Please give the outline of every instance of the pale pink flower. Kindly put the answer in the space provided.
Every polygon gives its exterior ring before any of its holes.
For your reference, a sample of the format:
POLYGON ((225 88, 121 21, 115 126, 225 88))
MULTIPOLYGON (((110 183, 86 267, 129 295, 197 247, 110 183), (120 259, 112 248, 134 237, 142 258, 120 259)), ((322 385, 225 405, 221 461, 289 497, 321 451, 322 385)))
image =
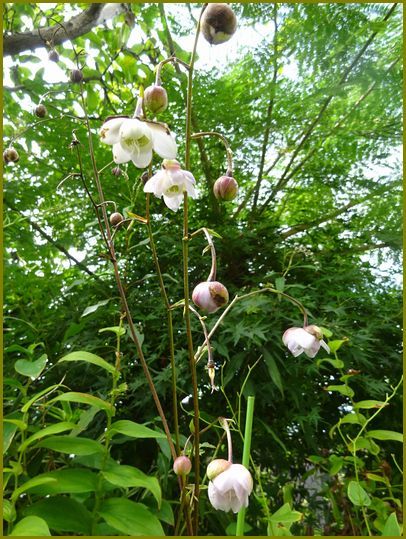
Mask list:
POLYGON ((283 342, 288 348, 292 354, 296 357, 304 352, 309 358, 314 358, 318 352, 321 346, 330 354, 330 350, 328 346, 322 338, 322 334, 321 329, 314 325, 310 325, 303 328, 294 327, 287 329, 284 333, 282 338, 283 342))
POLYGON ((231 510, 235 513, 239 512, 243 508, 248 507, 248 500, 253 488, 253 480, 250 473, 245 466, 238 464, 231 464, 226 470, 220 473, 209 482, 208 489, 208 494, 210 502, 215 509, 227 512, 231 510))

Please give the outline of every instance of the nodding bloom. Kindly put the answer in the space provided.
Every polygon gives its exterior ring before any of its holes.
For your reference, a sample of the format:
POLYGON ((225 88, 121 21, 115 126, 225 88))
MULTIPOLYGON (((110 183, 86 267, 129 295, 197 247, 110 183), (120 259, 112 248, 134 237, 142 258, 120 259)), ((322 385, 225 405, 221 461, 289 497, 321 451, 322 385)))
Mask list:
POLYGON ((150 163, 152 159, 152 152, 155 151, 161 158, 168 159, 172 159, 176 158, 177 152, 177 146, 173 136, 167 128, 163 125, 151 122, 144 121, 134 118, 129 118, 117 117, 108 120, 103 124, 99 132, 100 137, 102 142, 113 146, 113 158, 116 164, 126 163, 132 161, 136 167, 142 169, 147 167, 150 163))
POLYGON ((144 187, 144 192, 152 193, 159 198, 163 197, 165 204, 172 210, 177 212, 183 199, 183 193, 185 192, 194 199, 197 195, 195 188, 195 179, 191 173, 181 169, 179 162, 174 159, 164 159, 162 166, 163 168, 159 171, 147 181, 144 187))
POLYGON ((198 284, 194 289, 192 295, 192 300, 197 307, 208 313, 213 313, 228 303, 229 299, 229 295, 225 286, 217 281, 206 281, 198 284))
POLYGON ((253 488, 253 480, 250 473, 245 466, 238 464, 233 464, 222 459, 218 459, 218 466, 216 460, 210 463, 207 470, 207 474, 210 480, 208 487, 208 494, 210 502, 215 509, 227 512, 231 510, 235 513, 239 512, 243 508, 248 507, 249 496, 253 488), (215 470, 219 472, 214 476, 215 470))
POLYGON ((318 352, 321 346, 330 354, 330 350, 328 346, 322 338, 322 333, 319 327, 313 325, 302 328, 295 327, 287 329, 284 333, 282 338, 283 342, 288 348, 292 354, 296 357, 304 352, 309 358, 314 358, 318 352))

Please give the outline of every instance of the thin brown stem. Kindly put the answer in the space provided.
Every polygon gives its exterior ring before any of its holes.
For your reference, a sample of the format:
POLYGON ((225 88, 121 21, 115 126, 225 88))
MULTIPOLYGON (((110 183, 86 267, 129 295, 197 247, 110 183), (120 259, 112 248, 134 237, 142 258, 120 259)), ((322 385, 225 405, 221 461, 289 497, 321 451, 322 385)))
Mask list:
POLYGON ((191 135, 191 139, 198 139, 202 137, 209 136, 213 136, 219 138, 223 143, 226 149, 227 163, 227 169, 226 176, 233 176, 233 154, 229 143, 225 136, 220 133, 211 131, 209 132, 202 132, 196 133, 191 135))

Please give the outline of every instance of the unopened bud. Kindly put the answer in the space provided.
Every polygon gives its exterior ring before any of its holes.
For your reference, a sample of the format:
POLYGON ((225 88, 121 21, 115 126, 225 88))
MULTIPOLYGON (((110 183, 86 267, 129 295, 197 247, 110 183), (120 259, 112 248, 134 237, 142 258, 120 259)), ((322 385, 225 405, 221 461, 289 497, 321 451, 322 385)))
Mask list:
POLYGON ((173 469, 176 475, 180 476, 184 476, 189 474, 191 470, 192 466, 190 459, 186 456, 183 456, 183 455, 176 458, 173 465, 173 469))
POLYGON ((42 103, 35 108, 35 113, 37 117, 44 118, 47 114, 47 108, 42 103))
POLYGON ((305 326, 304 329, 309 333, 314 336, 319 340, 323 339, 323 335, 321 330, 318 326, 314 325, 308 325, 310 326, 305 326))
POLYGON ((10 162, 18 162, 19 160, 19 155, 16 149, 12 147, 10 147, 3 152, 3 158, 6 164, 10 162))
POLYGON ((111 172, 112 172, 113 175, 117 177, 121 175, 122 173, 121 168, 118 166, 117 166, 113 168, 111 172))
POLYGON ((224 459, 216 459, 209 463, 209 464, 206 471, 207 476, 210 481, 226 470, 231 466, 231 462, 228 461, 224 459))
POLYGON ((203 35, 208 42, 215 45, 223 43, 229 40, 235 32, 237 27, 237 19, 232 9, 226 3, 210 3, 205 10, 202 17, 201 27, 203 35))
POLYGON ((155 84, 146 88, 144 92, 144 103, 147 109, 151 112, 155 114, 162 112, 167 109, 168 102, 167 93, 165 89, 161 86, 155 84))
POLYGON ((83 81, 83 72, 79 69, 74 69, 71 71, 70 78, 71 82, 74 83, 79 83, 83 81))
POLYGON ((229 295, 226 287, 219 282, 215 281, 207 281, 198 284, 194 289, 192 295, 192 299, 195 305, 204 311, 209 313, 213 313, 228 303, 229 299, 229 295))
POLYGON ((48 56, 49 60, 50 60, 54 62, 58 62, 59 60, 59 55, 55 49, 53 49, 49 51, 48 56))
POLYGON ((230 201, 234 199, 238 192, 238 183, 233 177, 229 176, 222 176, 217 179, 213 187, 213 191, 216 198, 220 200, 226 201, 230 201))
POLYGON ((118 226, 123 220, 124 219, 122 214, 118 212, 116 212, 110 215, 110 222, 112 226, 118 226))

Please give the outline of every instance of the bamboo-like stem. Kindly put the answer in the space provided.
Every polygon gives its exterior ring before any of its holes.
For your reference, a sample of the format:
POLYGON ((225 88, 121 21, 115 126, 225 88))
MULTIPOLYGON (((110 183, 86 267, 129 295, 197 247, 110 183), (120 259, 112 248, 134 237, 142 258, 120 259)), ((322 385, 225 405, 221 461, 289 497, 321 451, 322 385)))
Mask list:
MULTIPOLYGON (((252 433, 252 429, 255 397, 249 395, 247 403, 246 421, 245 425, 244 443, 242 464, 248 469, 249 465, 252 433)), ((245 515, 246 509, 242 508, 238 514, 237 521, 236 536, 244 536, 244 531, 245 515)))
POLYGON ((224 145, 226 149, 227 163, 227 169, 226 176, 233 176, 233 153, 229 143, 225 136, 217 132, 210 131, 206 132, 201 132, 190 135, 192 139, 197 139, 206 136, 212 136, 220 138, 224 145))
MULTIPOLYGON (((189 306, 188 252, 188 196, 185 191, 184 196, 183 242, 183 263, 184 295, 185 307, 184 312, 186 328, 188 352, 190 370, 191 374, 193 401, 194 415, 193 419, 195 436, 194 439, 194 491, 193 504, 194 508, 193 521, 194 534, 198 536, 199 508, 200 458, 199 449, 199 409, 196 364, 194 355, 189 306)), ((185 157, 185 166, 186 170, 190 170, 191 128, 192 100, 193 86, 193 72, 197 46, 200 30, 200 24, 202 15, 207 5, 205 3, 202 8, 196 30, 195 38, 190 61, 189 68, 187 89, 186 122, 185 157)))
POLYGON ((161 419, 173 459, 177 456, 167 421, 151 375, 138 337, 134 325, 124 289, 121 279, 115 254, 114 243, 113 245, 109 220, 104 202, 104 194, 100 180, 98 170, 95 159, 91 130, 85 101, 83 93, 83 85, 81 82, 81 97, 82 105, 85 115, 89 148, 94 177, 98 193, 100 203, 102 204, 101 209, 107 237, 107 246, 114 271, 115 278, 123 309, 126 315, 132 339, 133 339, 141 365, 148 383, 152 396, 161 419))

